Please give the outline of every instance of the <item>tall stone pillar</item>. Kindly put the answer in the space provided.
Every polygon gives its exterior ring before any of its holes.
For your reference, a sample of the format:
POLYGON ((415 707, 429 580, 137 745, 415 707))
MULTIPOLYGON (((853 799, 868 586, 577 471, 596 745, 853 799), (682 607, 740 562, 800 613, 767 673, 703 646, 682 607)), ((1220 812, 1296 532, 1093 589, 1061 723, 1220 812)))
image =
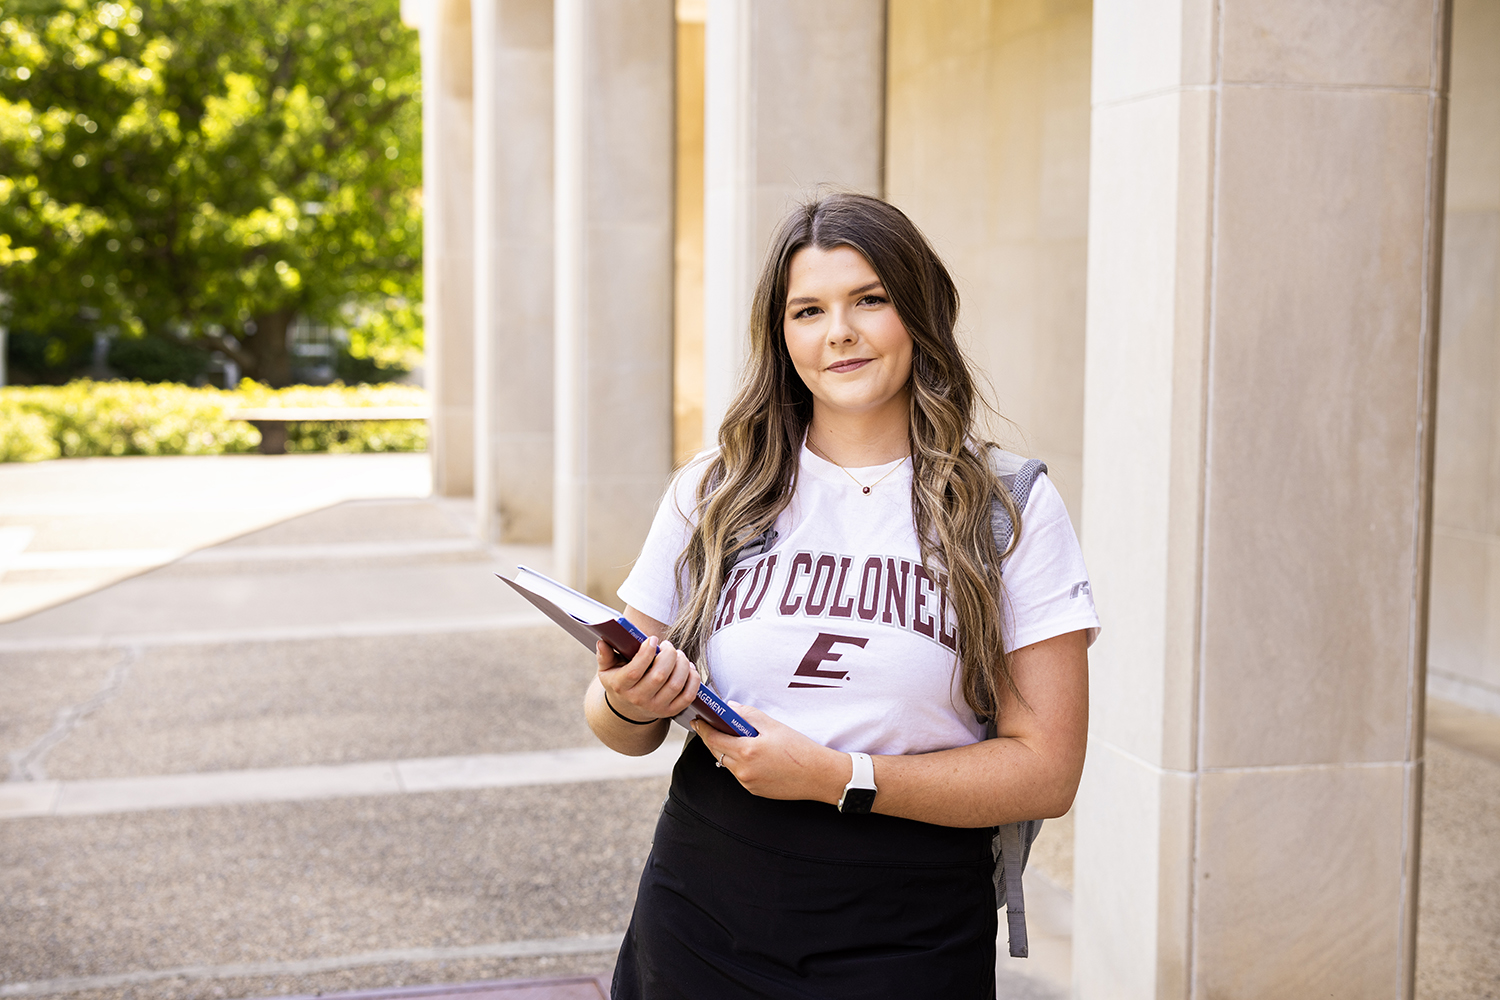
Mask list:
POLYGON ((542 543, 551 540, 553 457, 553 114, 553 0, 473 0, 475 147, 474 225, 475 421, 474 494, 480 537, 488 541, 542 543))
POLYGON ((431 409, 429 447, 432 462, 434 491, 441 495, 470 495, 473 485, 473 336, 473 116, 472 57, 469 0, 429 0, 422 12, 421 45, 423 84, 424 314, 426 380, 431 409))
POLYGON ((885 82, 885 0, 709 0, 706 30, 704 332, 704 443, 715 443, 718 425, 736 386, 746 350, 749 310, 755 280, 774 226, 792 205, 821 186, 881 195, 885 82))
POLYGON ((555 0, 555 483, 553 532, 556 570, 563 581, 610 601, 638 552, 671 469, 672 401, 674 0, 555 0))
POLYGON ((1093 654, 1091 746, 1076 822, 1074 995, 1083 998, 1332 998, 1411 997, 1416 906, 1436 332, 1445 113, 1446 4, 1441 0, 1308 5, 1290 0, 1096 0, 1094 25, 1084 470, 1084 544, 1106 632, 1093 654))

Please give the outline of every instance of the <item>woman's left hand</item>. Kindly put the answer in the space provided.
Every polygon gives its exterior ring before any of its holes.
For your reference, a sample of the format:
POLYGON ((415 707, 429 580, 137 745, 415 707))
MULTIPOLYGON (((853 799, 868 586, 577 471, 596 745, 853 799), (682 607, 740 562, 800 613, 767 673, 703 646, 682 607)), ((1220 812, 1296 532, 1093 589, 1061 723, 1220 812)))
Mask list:
POLYGON ((757 709, 730 701, 731 706, 759 731, 756 737, 736 737, 719 732, 700 720, 692 726, 715 758, 751 793, 765 798, 789 800, 806 799, 836 804, 852 772, 849 755, 824 746, 757 709))

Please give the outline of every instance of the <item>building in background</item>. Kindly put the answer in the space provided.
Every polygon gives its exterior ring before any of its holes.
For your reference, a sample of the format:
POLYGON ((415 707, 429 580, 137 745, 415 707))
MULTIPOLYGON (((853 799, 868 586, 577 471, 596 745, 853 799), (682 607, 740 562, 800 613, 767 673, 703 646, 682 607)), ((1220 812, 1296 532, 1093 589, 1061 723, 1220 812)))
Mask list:
POLYGON ((824 185, 883 195, 931 235, 961 284, 964 337, 1010 424, 994 428, 1013 448, 1045 458, 1082 534, 1106 631, 1095 651, 1090 761, 1078 809, 1074 986, 1077 997, 1411 996, 1425 691, 1500 713, 1500 59, 1500 0, 1301 3, 1290 0, 953 0, 410 0, 423 44, 428 366, 437 489, 474 497, 488 538, 553 544, 560 575, 607 597, 629 568, 672 467, 712 438, 739 372, 753 280, 773 223, 796 201, 824 185))

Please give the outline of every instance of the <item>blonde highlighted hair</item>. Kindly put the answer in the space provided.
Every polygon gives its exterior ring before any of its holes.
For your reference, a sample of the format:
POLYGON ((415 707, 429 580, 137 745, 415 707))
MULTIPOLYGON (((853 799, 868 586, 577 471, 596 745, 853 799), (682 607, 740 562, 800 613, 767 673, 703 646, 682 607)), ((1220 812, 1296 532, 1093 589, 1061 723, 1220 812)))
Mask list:
POLYGON ((750 352, 742 380, 719 429, 717 454, 707 461, 697 487, 690 540, 678 560, 679 610, 668 638, 702 666, 727 573, 745 544, 770 530, 795 491, 800 449, 813 415, 813 397, 793 367, 783 333, 790 263, 801 249, 851 247, 870 263, 913 341, 909 436, 913 472, 911 502, 923 563, 935 576, 943 572, 957 620, 959 662, 965 701, 981 719, 994 717, 1004 690, 1015 691, 1002 639, 1000 560, 992 522, 993 505, 1002 504, 1016 528, 1010 548, 1020 536, 1020 513, 990 467, 987 444, 973 441, 979 394, 954 331, 960 301, 952 278, 924 236, 900 210, 878 199, 842 192, 810 201, 784 219, 773 239, 755 291, 750 322, 750 352))

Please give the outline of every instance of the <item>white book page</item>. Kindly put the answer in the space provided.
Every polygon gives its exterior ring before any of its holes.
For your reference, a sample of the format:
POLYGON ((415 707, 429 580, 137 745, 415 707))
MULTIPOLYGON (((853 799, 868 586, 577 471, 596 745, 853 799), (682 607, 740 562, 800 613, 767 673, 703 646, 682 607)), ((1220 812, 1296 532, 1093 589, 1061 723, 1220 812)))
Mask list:
POLYGON ((608 606, 524 566, 518 566, 514 582, 549 601, 568 614, 582 622, 595 625, 619 618, 621 613, 608 606))

